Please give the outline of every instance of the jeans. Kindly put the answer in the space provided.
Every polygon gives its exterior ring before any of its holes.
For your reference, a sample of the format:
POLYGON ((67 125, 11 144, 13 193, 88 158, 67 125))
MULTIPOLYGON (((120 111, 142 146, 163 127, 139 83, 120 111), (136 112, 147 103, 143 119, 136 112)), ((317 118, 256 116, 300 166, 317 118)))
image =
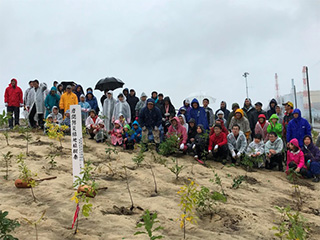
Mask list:
POLYGON ((279 171, 283 171, 283 162, 282 164, 283 158, 284 158, 282 153, 277 153, 279 154, 272 155, 270 159, 270 161, 266 160, 266 164, 265 164, 267 169, 272 169, 278 165, 278 169, 279 171))
POLYGON ((155 143, 158 144, 160 143, 160 130, 155 130, 151 128, 146 128, 146 129, 142 131, 142 137, 143 143, 148 143, 150 141, 154 140, 155 143))
POLYGON ((11 117, 10 116, 8 123, 9 121, 9 128, 13 129, 13 117, 14 115, 15 125, 19 125, 19 121, 20 109, 19 107, 12 106, 8 106, 7 109, 7 113, 10 113, 11 117))

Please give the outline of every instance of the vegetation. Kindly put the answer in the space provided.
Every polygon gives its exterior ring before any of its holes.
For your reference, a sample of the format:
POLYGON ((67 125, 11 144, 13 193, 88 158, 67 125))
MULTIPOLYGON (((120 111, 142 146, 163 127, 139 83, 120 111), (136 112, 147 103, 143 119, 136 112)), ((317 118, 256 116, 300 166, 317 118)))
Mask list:
POLYGON ((157 213, 150 213, 147 209, 142 217, 142 222, 137 223, 136 228, 140 228, 144 227, 145 229, 145 231, 139 231, 134 234, 135 235, 145 234, 148 235, 149 239, 152 240, 158 239, 162 239, 164 237, 161 235, 156 236, 155 237, 154 232, 157 231, 164 229, 162 226, 154 227, 155 224, 159 223, 158 219, 157 221, 157 213))
POLYGON ((241 164, 245 166, 246 167, 246 171, 252 171, 254 165, 256 165, 260 163, 263 163, 263 155, 262 155, 255 157, 250 157, 245 154, 241 161, 241 164))
POLYGON ((139 152, 132 158, 133 162, 137 165, 138 168, 140 165, 144 160, 145 156, 144 152, 144 148, 142 144, 140 147, 141 147, 139 152))
POLYGON ((280 220, 280 224, 277 226, 272 227, 272 230, 276 230, 277 231, 274 235, 280 239, 301 240, 306 240, 309 234, 309 228, 307 222, 307 220, 301 215, 299 211, 295 212, 292 212, 290 207, 281 208, 281 207, 276 206, 276 208, 280 213, 281 215, 280 220))
POLYGON ((36 240, 38 240, 38 226, 43 218, 44 218, 44 216, 46 212, 46 210, 44 211, 43 212, 40 218, 36 221, 32 221, 26 218, 24 218, 25 221, 32 226, 34 226, 36 235, 36 240))
POLYGON ((4 164, 6 169, 6 175, 4 177, 5 180, 8 180, 9 172, 9 167, 11 163, 11 158, 13 157, 13 153, 12 155, 11 151, 9 151, 5 154, 1 154, 3 155, 4 164))
POLYGON ((34 188, 39 184, 32 178, 37 176, 38 175, 31 172, 31 171, 27 166, 24 160, 24 156, 21 152, 17 157, 17 162, 19 165, 20 174, 19 177, 22 181, 23 183, 27 183, 28 188, 30 185, 32 196, 33 196, 33 200, 36 202, 37 199, 36 198, 34 194, 33 188, 34 188))
POLYGON ((0 210, 0 239, 5 240, 19 240, 10 234, 16 229, 14 228, 16 228, 20 226, 20 224, 18 221, 7 218, 9 212, 0 210))
POLYGON ((302 176, 294 170, 293 169, 289 169, 289 173, 287 177, 290 182, 293 183, 294 192, 293 195, 295 199, 295 203, 297 207, 297 208, 300 212, 303 204, 303 202, 301 192, 298 184, 297 183, 298 179, 302 176))
POLYGON ((179 175, 184 167, 183 165, 179 166, 178 159, 174 158, 172 158, 172 160, 174 164, 173 166, 169 168, 170 171, 175 174, 177 180, 179 177, 179 175))
MULTIPOLYGON (((1 115, 0 113, 0 126, 1 128, 5 128, 8 123, 10 118, 12 117, 10 113, 6 113, 4 109, 1 115)), ((9 135, 8 130, 6 130, 1 133, 4 135, 7 145, 8 147, 9 143, 9 135)))
POLYGON ((48 122, 46 123, 47 129, 47 134, 50 139, 54 139, 60 142, 60 147, 63 148, 62 144, 62 140, 65 136, 64 131, 68 129, 68 126, 64 125, 59 126, 58 124, 53 124, 48 122))
POLYGON ((25 142, 26 140, 26 155, 29 156, 29 142, 31 141, 32 137, 31 132, 31 128, 27 127, 26 128, 22 127, 18 127, 20 128, 18 129, 19 133, 23 135, 24 137, 25 142))
POLYGON ((107 159, 111 160, 111 155, 112 153, 117 154, 118 154, 118 152, 116 148, 112 146, 108 143, 107 142, 107 146, 109 147, 105 148, 105 151, 107 155, 107 159))
POLYGON ((166 140, 161 143, 159 147, 159 154, 163 155, 164 156, 168 156, 172 154, 177 152, 179 145, 180 140, 178 136, 176 135, 170 135, 170 136, 166 138, 166 140))
POLYGON ((241 175, 236 177, 233 179, 233 181, 232 188, 237 189, 239 188, 242 183, 245 179, 245 176, 241 175))

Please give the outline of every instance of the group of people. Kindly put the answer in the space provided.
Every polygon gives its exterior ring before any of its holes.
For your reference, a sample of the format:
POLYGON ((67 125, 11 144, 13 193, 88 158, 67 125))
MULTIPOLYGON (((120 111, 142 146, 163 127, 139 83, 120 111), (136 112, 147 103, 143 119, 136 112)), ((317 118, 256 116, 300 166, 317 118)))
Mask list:
POLYGON ((294 109, 292 102, 283 103, 285 113, 275 99, 271 100, 267 111, 263 111, 263 103, 257 102, 253 105, 250 98, 246 98, 242 109, 238 103, 232 103, 232 111, 228 111, 226 102, 222 101, 219 108, 214 112, 209 106, 209 99, 203 99, 202 104, 196 99, 185 99, 177 112, 169 97, 155 91, 151 93, 150 99, 143 91, 138 99, 134 89, 125 88, 115 99, 112 91, 105 91, 100 100, 102 107, 101 112, 97 98, 93 95, 93 88, 87 88, 85 93, 81 85, 70 85, 64 86, 55 81, 49 91, 46 84, 35 80, 29 82, 29 87, 24 94, 17 84, 17 79, 12 79, 5 92, 5 104, 7 108, 7 112, 13 114, 8 123, 10 128, 19 124, 19 118, 20 106, 25 109, 31 127, 45 129, 46 122, 70 127, 70 105, 81 105, 81 112, 82 124, 86 127, 91 139, 102 142, 109 138, 112 144, 121 146, 125 149, 133 149, 135 143, 147 143, 151 141, 155 143, 157 150, 161 142, 172 136, 176 136, 178 140, 179 150, 185 153, 193 154, 195 159, 202 164, 210 155, 214 159, 225 163, 229 160, 238 165, 244 158, 249 159, 259 168, 264 167, 271 170, 278 166, 278 171, 283 171, 283 164, 286 160, 287 170, 292 169, 306 177, 313 177, 315 182, 320 180, 320 152, 317 146, 313 144, 311 133, 311 127, 307 120, 301 117, 300 109, 294 109))

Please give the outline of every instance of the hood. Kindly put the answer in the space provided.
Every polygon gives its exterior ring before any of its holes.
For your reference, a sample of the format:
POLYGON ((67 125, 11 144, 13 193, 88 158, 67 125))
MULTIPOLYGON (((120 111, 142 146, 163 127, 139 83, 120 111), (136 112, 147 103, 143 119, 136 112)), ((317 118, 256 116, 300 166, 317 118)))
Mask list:
POLYGON ((198 124, 197 127, 200 127, 202 130, 202 134, 205 133, 205 130, 203 125, 202 124, 198 124))
POLYGON ((155 100, 153 98, 149 98, 148 100, 147 98, 147 104, 151 102, 152 103, 155 105, 155 100))
POLYGON ((294 138, 289 142, 291 143, 295 146, 299 148, 300 149, 298 140, 295 138, 294 138))
POLYGON ((163 100, 163 102, 164 102, 168 101, 171 106, 171 102, 170 97, 166 96, 163 100))
POLYGON ((133 125, 137 125, 139 128, 140 126, 137 120, 136 120, 132 123, 132 127, 133 125))
POLYGON ((177 117, 173 117, 171 120, 171 121, 176 120, 177 122, 177 127, 178 129, 181 125, 179 118, 176 116, 177 117))
POLYGON ((111 94, 111 98, 113 98, 113 91, 110 90, 106 93, 111 94))
POLYGON ((313 144, 313 140, 311 136, 309 135, 305 135, 303 139, 304 142, 305 138, 309 137, 311 139, 311 143, 309 144, 313 144))
POLYGON ((53 112, 54 109, 57 109, 58 111, 58 107, 57 106, 53 106, 51 110, 53 112))
POLYGON ((53 115, 51 114, 49 114, 46 119, 47 120, 49 118, 53 118, 53 115))
POLYGON ((275 105, 274 109, 277 105, 277 101, 274 99, 272 99, 269 104, 270 110, 271 108, 271 104, 274 103, 275 105))
POLYGON ((70 115, 70 110, 68 109, 65 113, 65 114, 69 113, 70 115))
POLYGON ((180 115, 183 119, 185 124, 186 124, 186 119, 184 115, 185 114, 179 114, 178 117, 180 117, 180 115))
MULTIPOLYGON (((269 119, 270 122, 272 119, 276 119, 279 120, 279 116, 278 118, 277 114, 272 114, 270 118, 269 119)), ((260 115, 261 115, 261 114, 260 113, 260 115)))
POLYGON ((15 81, 16 85, 17 88, 17 79, 13 78, 12 78, 10 82, 9 86, 12 87, 11 82, 11 81, 15 81))
POLYGON ((239 108, 239 110, 238 108, 235 112, 236 115, 236 113, 240 113, 241 115, 241 119, 244 115, 244 114, 243 110, 239 108))
POLYGON ((90 91, 88 91, 87 95, 86 93, 86 98, 88 98, 88 95, 91 94, 92 96, 92 100, 94 97, 94 96, 92 92, 90 91))
POLYGON ((131 130, 130 126, 131 125, 127 124, 122 128, 128 128, 126 129, 131 130))
POLYGON ((217 116, 221 114, 223 115, 223 119, 224 117, 224 112, 221 110, 220 109, 217 113, 217 116))
POLYGON ((293 112, 293 114, 298 113, 298 115, 299 115, 297 119, 301 119, 301 111, 298 109, 294 109, 293 112))
POLYGON ((191 106, 194 110, 193 103, 197 103, 198 107, 196 108, 199 108, 200 104, 199 106, 199 101, 195 98, 194 98, 191 103, 191 106))
MULTIPOLYGON (((223 108, 223 109, 227 109, 227 104, 226 101, 221 101, 221 103, 224 103, 225 104, 225 108, 223 108)), ((221 108, 222 109, 222 108, 221 108)))
POLYGON ((80 89, 80 93, 84 93, 82 86, 78 84, 78 85, 75 86, 75 92, 77 92, 77 88, 80 87, 81 91, 80 89))
POLYGON ((122 127, 120 120, 117 119, 117 121, 116 119, 114 123, 116 124, 119 124, 121 128, 121 125, 122 127))
POLYGON ((250 104, 251 107, 252 105, 252 100, 249 98, 245 98, 243 105, 244 108, 246 108, 245 101, 248 100, 249 100, 250 104))
POLYGON ((85 99, 85 95, 83 93, 82 95, 81 93, 80 98, 84 97, 85 99))
POLYGON ((265 114, 259 114, 258 116, 258 120, 260 118, 264 118, 266 121, 266 117, 265 114))
POLYGON ((53 86, 50 91, 51 93, 51 91, 55 91, 55 94, 57 92, 57 88, 53 86))
POLYGON ((185 106, 187 104, 191 105, 190 104, 190 100, 189 99, 185 99, 183 102, 183 106, 185 106))
POLYGON ((190 123, 196 123, 195 119, 193 118, 192 118, 187 122, 190 123))
POLYGON ((140 97, 147 97, 146 93, 144 92, 142 92, 140 97))
POLYGON ((233 103, 232 105, 232 109, 236 107, 240 108, 239 104, 237 103, 233 103))

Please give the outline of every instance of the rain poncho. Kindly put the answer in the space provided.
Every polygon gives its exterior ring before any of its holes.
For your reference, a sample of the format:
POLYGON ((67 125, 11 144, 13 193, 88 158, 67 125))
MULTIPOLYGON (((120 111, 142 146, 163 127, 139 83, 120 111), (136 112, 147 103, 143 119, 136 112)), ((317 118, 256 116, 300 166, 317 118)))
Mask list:
POLYGON ((111 142, 113 146, 114 144, 114 146, 118 144, 118 145, 122 145, 123 137, 122 139, 122 135, 123 127, 122 129, 121 124, 119 120, 115 120, 114 124, 119 124, 120 126, 119 128, 115 128, 115 126, 111 132, 111 142))
POLYGON ((177 116, 180 118, 181 116, 183 119, 183 123, 180 122, 182 125, 183 126, 185 127, 187 132, 188 132, 189 126, 187 122, 186 123, 186 119, 184 115, 185 114, 181 114, 177 116))
POLYGON ((261 141, 258 143, 257 143, 254 141, 252 141, 248 146, 246 150, 246 154, 247 156, 251 156, 253 154, 257 154, 259 152, 261 155, 264 154, 264 147, 265 149, 264 143, 265 142, 261 141))
POLYGON ((201 124, 204 128, 205 130, 209 129, 209 127, 208 123, 205 109, 202 106, 201 108, 197 99, 193 99, 191 103, 192 109, 190 110, 189 119, 191 118, 195 119, 197 125, 201 124), (197 103, 198 106, 195 108, 193 108, 193 103, 197 103))
POLYGON ((139 116, 140 110, 146 106, 147 99, 144 101, 141 100, 142 97, 147 97, 147 95, 143 92, 142 92, 139 102, 137 103, 135 108, 136 116, 137 117, 139 116))
POLYGON ((88 91, 87 95, 86 96, 86 102, 88 102, 90 104, 91 108, 91 109, 95 110, 95 111, 98 115, 99 111, 99 109, 97 100, 96 98, 91 91, 88 91), (89 101, 88 95, 92 95, 92 97, 89 101))
POLYGON ((269 117, 269 122, 270 124, 267 129, 268 134, 269 133, 274 132, 278 135, 277 136, 281 138, 282 136, 282 124, 277 122, 275 123, 277 124, 273 124, 272 119, 277 119, 278 122, 279 118, 278 118, 277 114, 272 114, 270 118, 269 117))
POLYGON ((294 138, 296 138, 299 142, 299 146, 302 147, 303 147, 303 140, 304 136, 309 135, 311 135, 311 127, 308 121, 305 119, 301 117, 301 112, 299 109, 295 109, 293 112, 293 116, 296 112, 298 114, 298 118, 293 118, 289 123, 287 127, 287 142, 289 142, 294 138))
POLYGON ((56 87, 52 87, 50 92, 45 99, 46 114, 45 117, 46 119, 49 114, 50 114, 53 107, 55 106, 59 106, 60 98, 61 97, 57 94, 57 90, 56 87))
POLYGON ((56 106, 55 105, 52 109, 51 114, 50 114, 52 117, 54 122, 55 122, 60 125, 61 125, 62 121, 63 121, 63 117, 61 113, 58 112, 58 107, 56 106), (54 114, 53 111, 55 109, 57 109, 57 114, 54 114))
POLYGON ((131 122, 131 112, 130 107, 126 100, 125 96, 123 96, 123 100, 121 101, 118 99, 115 105, 112 117, 112 122, 115 122, 115 120, 118 120, 120 116, 120 114, 124 116, 124 117, 128 124, 129 123, 131 122))
POLYGON ((246 137, 242 131, 239 131, 239 134, 237 138, 236 138, 232 132, 227 136, 228 146, 228 147, 231 153, 232 152, 235 150, 236 150, 241 153, 241 154, 245 152, 247 146, 247 142, 246 137))
POLYGON ((168 129, 167 135, 169 136, 174 135, 178 136, 180 139, 180 144, 186 144, 188 139, 188 135, 187 134, 186 128, 182 126, 180 122, 178 117, 175 117, 170 121, 175 120, 176 120, 177 124, 177 126, 175 127, 171 124, 168 129))
POLYGON ((111 98, 106 98, 104 101, 103 108, 103 112, 104 120, 107 131, 108 132, 112 130, 113 129, 112 118, 116 102, 117 101, 113 98, 113 94, 110 90, 109 93, 111 94, 111 98))
POLYGON ((131 140, 135 140, 138 144, 141 140, 142 136, 142 130, 138 122, 136 121, 135 120, 132 124, 132 129, 134 132, 131 136, 131 140), (137 125, 138 127, 136 130, 134 127, 134 125, 137 125))
MULTIPOLYGON (((78 103, 81 107, 81 112, 82 124, 85 125, 85 122, 88 117, 88 114, 91 108, 90 104, 85 101, 83 102, 79 101, 79 103, 78 103)), ((80 96, 84 97, 84 94, 80 95, 80 96)))
POLYGON ((44 92, 47 88, 47 87, 46 83, 41 83, 37 89, 36 88, 32 88, 29 93, 28 95, 27 104, 27 108, 28 106, 31 110, 35 103, 36 109, 36 113, 39 114, 43 114, 45 109, 44 102, 44 92))

